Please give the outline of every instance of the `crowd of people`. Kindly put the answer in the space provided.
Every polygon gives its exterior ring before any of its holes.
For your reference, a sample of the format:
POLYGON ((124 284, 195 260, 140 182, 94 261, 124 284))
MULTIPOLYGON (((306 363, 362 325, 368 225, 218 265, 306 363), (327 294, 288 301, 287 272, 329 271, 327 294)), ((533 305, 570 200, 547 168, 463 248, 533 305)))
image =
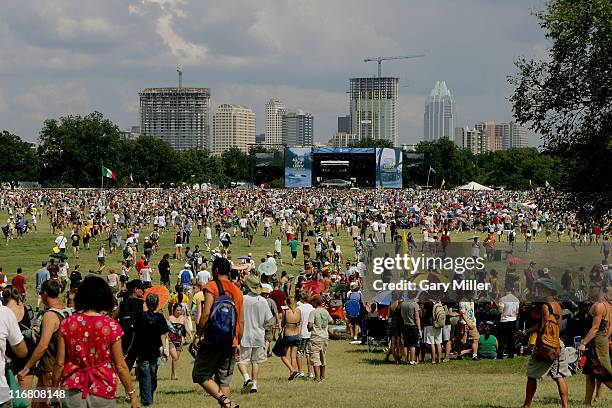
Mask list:
MULTIPOLYGON (((564 344, 570 344, 585 355, 586 404, 601 399, 602 385, 612 386, 612 369, 606 347, 611 333, 612 305, 608 298, 612 269, 607 267, 610 250, 609 224, 583 223, 570 212, 558 209, 553 201, 538 200, 537 193, 432 191, 363 191, 321 190, 316 194, 302 190, 209 190, 25 191, 0 192, 0 208, 8 217, 2 228, 8 247, 28 238, 44 217, 50 225, 52 256, 41 262, 31 294, 21 267, 11 279, 0 270, 2 287, 1 334, 10 347, 0 351, 21 388, 60 386, 68 391, 63 406, 112 406, 117 395, 117 375, 132 406, 153 406, 159 365, 170 358, 172 380, 178 380, 178 365, 185 347, 194 360, 192 380, 224 407, 236 407, 229 389, 236 364, 243 381, 241 393, 258 393, 258 378, 266 360, 277 355, 287 369, 289 382, 303 377, 325 382, 328 341, 338 327, 346 325, 350 342, 368 344, 370 335, 387 339, 385 361, 410 365, 424 363, 429 352, 432 364, 448 363, 452 358, 498 359, 531 352, 525 406, 529 407, 539 378, 549 375, 557 382, 564 407, 569 399, 564 377, 571 375, 564 344), (488 292, 457 291, 452 297, 436 292, 392 292, 389 302, 372 301, 366 277, 375 248, 386 243, 395 245, 396 252, 422 251, 445 258, 452 236, 466 231, 487 236, 481 244, 477 237, 471 246, 492 260, 502 243, 508 250, 508 267, 503 280, 494 269, 473 271, 476 280, 493 284, 488 292), (532 243, 568 242, 575 251, 581 246, 596 246, 602 256, 590 270, 568 271, 558 279, 532 261, 520 277, 510 255, 532 251, 532 243), (96 252, 97 264, 84 271, 76 263, 90 247, 96 252), (258 259, 250 252, 255 236, 263 236, 268 250, 258 259), (151 289, 160 284, 173 293, 167 300, 151 289), (110 254, 120 253, 121 267, 116 269, 107 260, 110 254), (162 242, 172 241, 173 251, 161 251, 162 242), (139 396, 132 382, 131 371, 137 372, 139 396), (286 265, 298 271, 293 275, 282 270, 286 265), (237 241, 247 254, 236 253, 237 241), (514 248, 520 238, 524 246, 514 248)), ((9 394, 0 392, 0 402, 10 402, 9 394)), ((34 401, 33 405, 54 403, 34 401)))

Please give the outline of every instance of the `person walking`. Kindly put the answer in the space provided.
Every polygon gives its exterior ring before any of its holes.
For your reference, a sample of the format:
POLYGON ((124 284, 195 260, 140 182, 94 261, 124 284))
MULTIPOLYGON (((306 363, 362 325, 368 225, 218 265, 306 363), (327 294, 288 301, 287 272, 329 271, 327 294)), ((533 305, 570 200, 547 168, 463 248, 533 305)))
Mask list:
POLYGON ((75 299, 77 313, 63 320, 60 326, 56 363, 53 373, 53 385, 67 390, 67 396, 62 402, 62 407, 79 408, 86 406, 115 407, 116 403, 117 386, 116 377, 118 376, 126 391, 132 408, 140 408, 140 403, 135 396, 135 391, 127 365, 124 359, 120 340, 123 333, 118 323, 104 314, 112 310, 115 302, 111 291, 104 279, 97 276, 88 276, 81 283, 75 299))
POLYGON ((310 314, 314 309, 314 308, 310 302, 310 292, 306 291, 302 291, 300 294, 300 303, 297 309, 300 311, 301 317, 300 343, 298 347, 298 359, 297 357, 298 378, 304 378, 306 375, 303 369, 303 359, 306 359, 307 374, 309 377, 314 375, 311 371, 310 355, 311 355, 310 345, 311 333, 308 329, 308 322, 310 314))
POLYGON ((310 313, 308 321, 308 329, 311 333, 311 363, 315 372, 315 380, 320 383, 325 379, 326 369, 326 354, 328 346, 329 336, 329 326, 334 320, 323 306, 324 302, 322 296, 318 295, 313 298, 313 306, 316 308, 310 313))
POLYGON ((541 317, 538 325, 534 326, 528 330, 528 334, 537 333, 536 346, 528 362, 526 373, 528 377, 523 408, 530 408, 537 389, 537 380, 542 379, 548 375, 556 382, 561 400, 561 406, 565 408, 569 407, 569 392, 565 378, 571 376, 562 341, 559 337, 559 329, 562 319, 562 308, 554 297, 557 293, 555 282, 548 278, 540 278, 535 283, 536 296, 543 301, 541 308, 541 317), (545 348, 540 346, 546 336, 546 349, 556 349, 546 355, 542 352, 545 348))
POLYGON ((183 305, 179 303, 176 303, 172 305, 170 317, 169 315, 168 320, 170 331, 168 332, 169 342, 169 353, 172 359, 171 366, 171 373, 170 380, 178 380, 176 373, 178 364, 187 332, 187 316, 182 312, 183 305))
POLYGON ((578 350, 586 353, 586 362, 582 371, 586 376, 586 385, 584 403, 587 406, 591 406, 593 402, 599 402, 597 397, 593 398, 593 394, 597 384, 603 384, 612 390, 612 368, 609 347, 609 340, 612 329, 612 304, 606 300, 604 291, 601 283, 597 282, 592 282, 590 286, 590 299, 594 302, 589 311, 589 319, 591 323, 591 327, 580 343, 578 350))
POLYGON ((240 342, 240 359, 238 362, 238 368, 243 377, 244 381, 241 391, 243 393, 257 393, 257 382, 260 366, 267 358, 267 354, 265 348, 265 325, 274 322, 274 317, 271 312, 267 302, 261 295, 261 283, 259 278, 254 275, 248 275, 245 281, 245 285, 248 291, 247 295, 243 297, 243 318, 244 322, 243 335, 240 342), (250 362, 252 370, 250 376, 247 367, 250 362))
POLYGON ((417 358, 416 347, 420 338, 422 337, 421 314, 420 307, 416 300, 410 294, 409 299, 402 301, 399 307, 403 323, 402 334, 403 334, 404 348, 406 359, 409 365, 417 365, 417 358))
POLYGON ((146 296, 145 302, 147 310, 141 313, 137 316, 134 329, 135 333, 136 360, 139 375, 140 401, 144 407, 152 406, 154 402, 154 394, 157 388, 157 380, 158 360, 162 357, 167 359, 168 355, 164 347, 166 333, 169 331, 167 322, 163 315, 157 312, 159 301, 159 297, 155 294, 151 293, 146 296))
MULTIPOLYGON (((31 368, 36 367, 36 373, 38 377, 38 388, 52 387, 53 378, 53 369, 56 363, 56 356, 57 352, 60 326, 61 322, 72 314, 72 310, 65 308, 59 298, 61 290, 59 281, 48 280, 42 285, 41 292, 41 296, 43 303, 47 308, 42 320, 40 338, 37 345, 29 359, 22 370, 17 374, 18 378, 24 378, 28 376, 31 368)), ((40 406, 37 402, 33 406, 40 406)))
POLYGON ((517 328, 517 321, 520 308, 520 300, 514 295, 511 287, 507 287, 505 296, 501 297, 498 303, 498 306, 500 314, 500 321, 497 327, 498 339, 497 359, 501 360, 504 356, 504 354, 507 350, 508 358, 511 359, 514 357, 515 349, 515 342, 514 338, 517 328))
POLYGON ((283 331, 283 340, 285 352, 281 358, 282 361, 289 370, 290 374, 288 380, 290 381, 296 378, 299 373, 298 369, 297 356, 298 347, 301 340, 301 311, 298 309, 296 299, 295 297, 290 297, 289 303, 289 307, 282 312, 281 326, 283 331))
POLYGON ((242 292, 229 279, 231 266, 227 258, 217 257, 213 262, 212 267, 213 279, 203 289, 205 294, 204 309, 197 327, 197 335, 194 340, 194 348, 198 348, 192 372, 193 382, 198 384, 224 408, 239 408, 230 399, 230 387, 237 355, 239 355, 239 346, 245 321, 242 314, 243 300, 242 292), (205 332, 205 339, 200 339, 205 332), (225 326, 220 322, 228 322, 225 326))

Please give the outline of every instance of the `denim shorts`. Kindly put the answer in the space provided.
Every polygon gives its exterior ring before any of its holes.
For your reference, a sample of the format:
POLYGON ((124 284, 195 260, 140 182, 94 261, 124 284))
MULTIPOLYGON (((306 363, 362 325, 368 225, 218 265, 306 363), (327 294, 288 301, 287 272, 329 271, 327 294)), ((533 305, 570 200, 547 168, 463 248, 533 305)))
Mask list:
POLYGON ((285 336, 284 338, 284 342, 286 347, 297 347, 299 346, 302 339, 300 335, 294 335, 292 336, 285 336))

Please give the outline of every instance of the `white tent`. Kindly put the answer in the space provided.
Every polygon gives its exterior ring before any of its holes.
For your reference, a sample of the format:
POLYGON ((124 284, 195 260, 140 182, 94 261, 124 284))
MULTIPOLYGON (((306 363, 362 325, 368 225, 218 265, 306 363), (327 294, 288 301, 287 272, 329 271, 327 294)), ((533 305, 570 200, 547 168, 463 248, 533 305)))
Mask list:
POLYGON ((472 181, 465 185, 458 187, 459 190, 463 190, 482 191, 490 191, 494 190, 490 188, 477 183, 472 181))

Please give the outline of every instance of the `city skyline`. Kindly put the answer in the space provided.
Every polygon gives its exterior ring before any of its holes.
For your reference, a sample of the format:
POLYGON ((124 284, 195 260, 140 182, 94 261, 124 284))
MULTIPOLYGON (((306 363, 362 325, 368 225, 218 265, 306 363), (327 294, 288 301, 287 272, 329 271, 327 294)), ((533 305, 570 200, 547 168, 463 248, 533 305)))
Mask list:
MULTIPOLYGON (((4 80, 0 84, 0 128, 9 130, 30 141, 36 141, 44 119, 73 114, 86 114, 97 109, 124 130, 138 124, 138 91, 150 87, 171 87, 177 85, 176 64, 183 65, 183 86, 211 88, 211 112, 222 104, 239 104, 252 108, 258 117, 264 118, 264 103, 273 97, 312 113, 317 119, 315 141, 325 142, 337 129, 337 117, 347 114, 348 79, 354 77, 375 77, 376 64, 362 62, 368 57, 425 53, 426 57, 413 60, 384 62, 381 75, 399 78, 398 115, 398 144, 419 142, 423 134, 423 105, 435 80, 445 80, 456 98, 458 126, 486 119, 501 121, 511 117, 507 76, 514 72, 513 61, 522 55, 529 57, 542 55, 547 43, 531 12, 542 7, 542 0, 506 2, 476 1, 450 2, 389 1, 383 6, 367 1, 346 1, 297 3, 274 1, 251 2, 232 0, 222 4, 173 0, 154 0, 89 2, 72 8, 68 1, 8 0, 0 22, 0 72, 4 80), (466 20, 478 20, 478 25, 461 24, 466 20), (346 19, 346 8, 351 6, 351 19, 346 19), (228 33, 228 24, 235 28, 228 33)), ((264 120, 257 121, 257 133, 264 132, 264 120)))

